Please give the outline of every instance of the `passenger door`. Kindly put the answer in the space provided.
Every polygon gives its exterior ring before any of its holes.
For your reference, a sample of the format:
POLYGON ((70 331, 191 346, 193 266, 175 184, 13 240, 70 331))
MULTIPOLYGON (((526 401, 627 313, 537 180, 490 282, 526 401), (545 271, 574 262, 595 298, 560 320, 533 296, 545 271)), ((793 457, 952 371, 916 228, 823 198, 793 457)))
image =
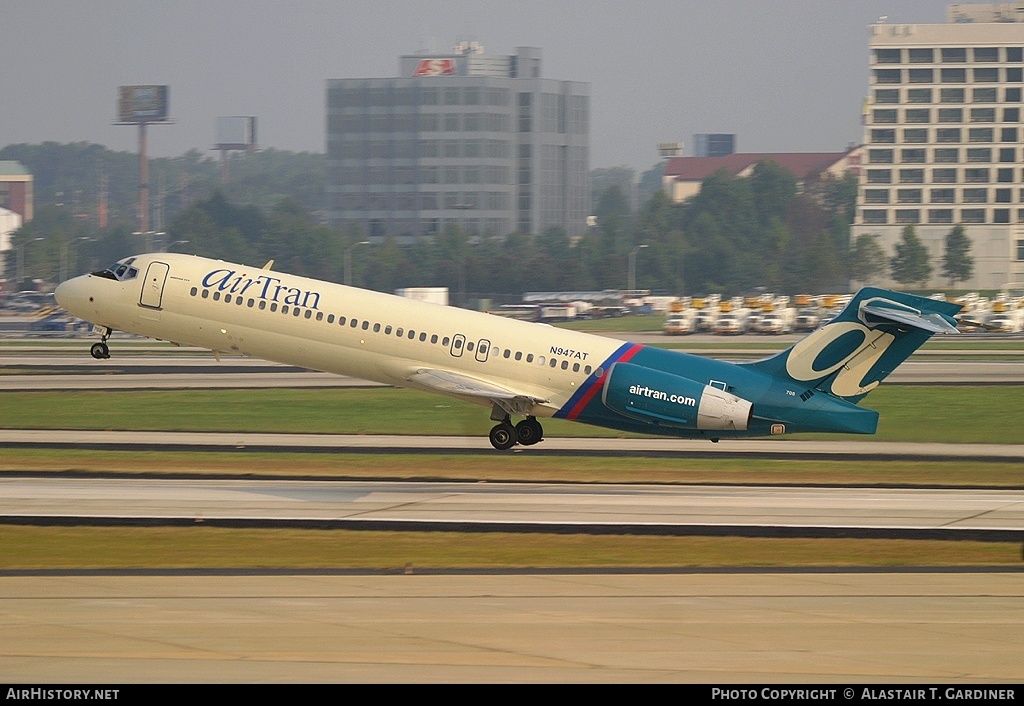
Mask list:
POLYGON ((153 309, 160 309, 162 305, 162 296, 169 269, 167 264, 160 262, 151 262, 144 278, 139 302, 141 306, 153 309))

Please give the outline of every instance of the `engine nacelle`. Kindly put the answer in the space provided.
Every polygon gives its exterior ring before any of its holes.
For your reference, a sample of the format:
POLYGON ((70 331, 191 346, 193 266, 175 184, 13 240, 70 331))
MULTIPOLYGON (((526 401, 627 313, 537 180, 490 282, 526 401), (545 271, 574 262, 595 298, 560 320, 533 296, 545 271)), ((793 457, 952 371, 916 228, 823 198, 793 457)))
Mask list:
POLYGON ((747 429, 752 415, 752 404, 748 401, 717 388, 690 379, 628 363, 616 363, 611 367, 602 392, 602 402, 610 409, 618 413, 646 421, 702 430, 732 430, 743 431, 747 429))

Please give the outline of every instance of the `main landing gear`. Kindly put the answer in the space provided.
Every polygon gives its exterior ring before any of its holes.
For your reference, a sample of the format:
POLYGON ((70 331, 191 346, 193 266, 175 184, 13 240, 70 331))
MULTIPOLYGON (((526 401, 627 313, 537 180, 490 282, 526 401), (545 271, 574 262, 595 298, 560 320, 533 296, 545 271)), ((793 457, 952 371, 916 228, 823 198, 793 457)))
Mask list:
POLYGON ((533 445, 541 441, 543 437, 543 426, 531 415, 513 427, 510 418, 507 414, 503 420, 492 428, 489 434, 489 439, 493 447, 499 450, 507 450, 518 444, 526 446, 533 445))
POLYGON ((110 358, 109 348, 106 342, 111 333, 111 329, 106 328, 101 336, 101 341, 92 345, 90 351, 93 358, 100 360, 110 358))

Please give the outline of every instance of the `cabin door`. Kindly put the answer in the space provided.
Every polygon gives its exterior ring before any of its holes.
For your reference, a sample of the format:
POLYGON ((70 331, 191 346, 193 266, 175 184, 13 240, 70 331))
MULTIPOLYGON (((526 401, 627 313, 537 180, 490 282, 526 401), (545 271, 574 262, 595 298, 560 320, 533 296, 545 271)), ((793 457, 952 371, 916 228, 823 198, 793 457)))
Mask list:
POLYGON ((160 309, 162 305, 162 299, 164 287, 169 270, 169 266, 161 262, 154 262, 149 265, 142 285, 142 289, 139 302, 141 306, 154 309, 160 309))

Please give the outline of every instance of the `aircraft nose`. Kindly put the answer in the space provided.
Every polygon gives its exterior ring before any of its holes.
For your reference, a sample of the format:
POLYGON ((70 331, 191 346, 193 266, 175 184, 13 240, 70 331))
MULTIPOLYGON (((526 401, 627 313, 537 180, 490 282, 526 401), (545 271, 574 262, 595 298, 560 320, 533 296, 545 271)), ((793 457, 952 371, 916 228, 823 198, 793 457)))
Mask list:
POLYGON ((84 279, 87 277, 83 276, 68 280, 58 285, 54 292, 54 296, 58 304, 67 311, 82 318, 80 312, 85 312, 89 297, 86 291, 84 279))

